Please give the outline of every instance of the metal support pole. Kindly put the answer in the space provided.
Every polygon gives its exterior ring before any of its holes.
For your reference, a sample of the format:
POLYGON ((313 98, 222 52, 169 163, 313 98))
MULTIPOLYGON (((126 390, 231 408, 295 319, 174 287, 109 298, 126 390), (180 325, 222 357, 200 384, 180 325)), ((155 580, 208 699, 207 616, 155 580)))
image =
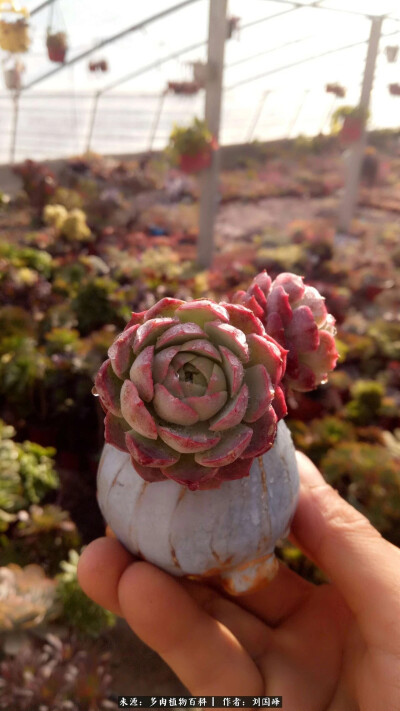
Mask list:
POLYGON ((100 92, 97 92, 94 97, 92 106, 90 122, 87 140, 86 148, 86 152, 90 152, 91 148, 91 144, 94 130, 97 112, 98 104, 100 96, 100 92))
POLYGON ((151 130, 148 147, 148 151, 152 151, 153 145, 158 128, 159 123, 162 112, 163 106, 167 93, 164 89, 160 95, 157 109, 151 130))
MULTIPOLYGON (((357 201, 362 162, 366 143, 366 125, 365 123, 360 140, 354 144, 349 161, 343 198, 339 211, 339 230, 345 232, 349 230, 356 206, 357 201)), ((369 108, 371 94, 374 78, 376 62, 383 20, 383 17, 375 17, 371 19, 371 25, 369 41, 359 106, 367 113, 369 108)))
POLYGON ((310 90, 306 89, 303 94, 303 97, 289 125, 289 127, 287 133, 288 138, 290 138, 293 130, 297 122, 304 107, 307 95, 310 93, 310 90))
POLYGON ((272 90, 266 90, 263 94, 258 105, 254 116, 247 135, 247 142, 249 142, 253 139, 254 132, 259 120, 267 98, 270 94, 272 90))
MULTIPOLYGON (((220 122, 221 112, 224 54, 226 35, 227 0, 209 0, 209 9, 208 59, 205 104, 205 120, 209 129, 217 141, 219 137, 220 122)), ((212 263, 214 246, 214 224, 218 202, 218 180, 220 159, 219 150, 213 152, 211 166, 202 172, 200 181, 201 187, 198 250, 198 265, 207 269, 212 263)))
POLYGON ((17 137, 17 133, 19 112, 19 101, 20 95, 19 91, 16 91, 13 97, 13 119, 12 132, 9 161, 12 166, 15 162, 15 157, 17 137))

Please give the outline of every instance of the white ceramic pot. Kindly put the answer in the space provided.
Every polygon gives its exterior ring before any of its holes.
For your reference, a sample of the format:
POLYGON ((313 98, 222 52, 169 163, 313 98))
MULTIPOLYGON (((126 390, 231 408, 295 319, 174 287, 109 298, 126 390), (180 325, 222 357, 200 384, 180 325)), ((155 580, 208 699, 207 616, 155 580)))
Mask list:
POLYGON ((116 536, 129 551, 174 575, 201 578, 219 574, 226 589, 232 594, 240 594, 260 587, 273 578, 277 569, 274 551, 277 540, 286 535, 297 503, 299 483, 295 452, 290 433, 285 423, 280 421, 274 447, 263 456, 254 460, 248 477, 222 483, 219 489, 192 491, 171 480, 153 483, 146 482, 136 473, 129 456, 108 444, 104 448, 98 471, 98 501, 102 514, 116 536))

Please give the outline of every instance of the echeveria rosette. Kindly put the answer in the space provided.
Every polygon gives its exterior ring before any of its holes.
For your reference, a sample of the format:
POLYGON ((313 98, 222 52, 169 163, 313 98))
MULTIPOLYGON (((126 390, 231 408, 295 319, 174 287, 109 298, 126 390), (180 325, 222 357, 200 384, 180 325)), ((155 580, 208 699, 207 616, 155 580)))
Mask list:
POLYGON ((334 317, 327 312, 324 299, 316 288, 303 284, 303 277, 290 273, 281 273, 273 282, 265 270, 255 277, 247 292, 239 291, 234 296, 233 301, 246 306, 261 320, 268 334, 287 350, 287 365, 284 380, 284 385, 301 392, 310 391, 326 381, 329 373, 335 367, 338 356, 334 338, 336 331, 334 317))
POLYGON ((269 450, 274 443, 278 420, 286 414, 286 404, 280 385, 286 367, 286 350, 267 334, 261 322, 252 311, 241 305, 215 303, 210 300, 184 301, 165 297, 147 311, 133 315, 125 330, 117 337, 108 352, 109 357, 100 368, 95 381, 95 392, 99 395, 105 413, 105 438, 108 443, 130 454, 135 469, 145 480, 151 482, 172 479, 192 490, 218 487, 222 481, 247 476, 253 459, 269 450))

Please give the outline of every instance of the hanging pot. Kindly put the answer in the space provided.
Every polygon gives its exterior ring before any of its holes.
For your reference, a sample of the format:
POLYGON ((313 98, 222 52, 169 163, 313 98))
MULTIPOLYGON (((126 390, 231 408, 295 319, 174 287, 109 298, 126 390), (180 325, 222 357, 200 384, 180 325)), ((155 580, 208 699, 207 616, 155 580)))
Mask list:
POLYGON ((68 48, 67 35, 63 32, 58 32, 60 33, 48 34, 46 43, 47 47, 48 55, 50 61, 58 63, 64 63, 66 55, 68 48))
POLYGON ((396 83, 393 83, 389 85, 389 91, 391 95, 395 95, 396 96, 400 95, 400 84, 396 83))
POLYGON ((21 83, 22 75, 24 67, 18 64, 13 67, 8 69, 3 70, 5 84, 6 88, 10 90, 17 91, 21 89, 21 83))
POLYGON ((168 91, 172 91, 174 93, 178 95, 192 95, 197 94, 202 87, 198 83, 194 81, 180 81, 182 82, 174 81, 169 81, 168 84, 168 91))
POLYGON ((179 159, 179 169, 188 174, 192 174, 200 172, 210 166, 213 152, 218 148, 218 144, 213 138, 209 145, 201 151, 194 155, 188 154, 182 154, 179 159))
POLYGON ((23 53, 28 51, 30 43, 29 32, 29 26, 24 17, 14 22, 10 22, 5 20, 0 20, 0 48, 11 53, 23 53))
POLYGON ((346 89, 339 84, 337 83, 333 83, 331 84, 327 84, 326 87, 326 91, 327 93, 331 93, 338 97, 339 98, 344 98, 346 95, 346 89))
POLYGON ((295 452, 290 433, 285 423, 280 421, 275 445, 264 455, 253 460, 249 477, 224 482, 218 489, 192 491, 171 480, 151 483, 145 481, 134 469, 130 456, 109 444, 105 445, 98 469, 97 488, 97 499, 104 518, 115 535, 129 551, 176 576, 188 576, 198 579, 219 575, 224 586, 231 594, 239 594, 257 589, 273 578, 278 567, 274 552, 277 540, 286 535, 297 503, 299 483, 295 452))
POLYGON ((362 136, 363 128, 364 124, 363 120, 359 117, 353 116, 346 116, 344 119, 342 128, 340 134, 340 140, 343 145, 349 145, 354 143, 360 140, 362 136))
POLYGON ((232 16, 227 19, 226 38, 228 40, 232 38, 235 34, 238 34, 239 30, 240 18, 236 16, 232 16))
POLYGON ((395 63, 397 60, 399 50, 399 46, 386 46, 385 48, 385 52, 387 59, 388 63, 395 63))

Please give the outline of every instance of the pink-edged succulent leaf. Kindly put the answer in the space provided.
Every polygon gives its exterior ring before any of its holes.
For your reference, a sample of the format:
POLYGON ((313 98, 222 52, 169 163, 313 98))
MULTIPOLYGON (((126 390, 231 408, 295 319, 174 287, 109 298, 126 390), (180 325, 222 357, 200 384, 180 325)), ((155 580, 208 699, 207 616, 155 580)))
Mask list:
POLYGON ((176 324, 177 320, 173 318, 156 318, 142 324, 137 331, 133 347, 134 353, 137 354, 146 347, 150 345, 155 345, 159 336, 172 326, 176 324))
POLYGON ((205 324, 205 330, 213 343, 228 349, 240 359, 245 364, 248 360, 249 356, 248 351, 248 347, 245 334, 243 332, 231 325, 217 321, 212 321, 205 324))
POLYGON ((283 347, 285 347, 286 343, 285 338, 285 330, 280 316, 278 312, 273 312, 268 315, 266 319, 266 331, 277 343, 283 347))
POLYGON ((244 368, 242 363, 236 355, 235 355, 227 348, 220 346, 220 351, 222 359, 223 368, 229 388, 230 394, 232 396, 236 395, 242 385, 244 374, 244 368))
POLYGON ((95 393, 99 396, 103 406, 108 411, 117 416, 121 417, 120 395, 122 383, 120 379, 116 375, 111 365, 111 361, 107 359, 100 368, 95 379, 95 393))
POLYGON ((289 297, 290 304, 293 305, 301 300, 304 294, 305 288, 303 281, 303 277, 296 275, 292 273, 282 273, 277 276, 272 285, 272 289, 278 286, 284 287, 283 288, 289 297))
POLYGON ((129 452, 135 461, 143 466, 160 468, 174 464, 179 460, 180 454, 175 451, 163 442, 160 438, 154 440, 144 437, 134 430, 129 430, 125 436, 126 444, 129 452))
POLYGON ((163 318, 174 317, 176 311, 178 307, 185 303, 185 302, 179 299, 174 298, 170 297, 165 297, 159 301, 152 307, 148 311, 144 312, 145 315, 143 320, 146 322, 152 319, 157 318, 163 318))
POLYGON ((275 440, 277 428, 277 416, 272 406, 271 405, 261 418, 252 425, 253 435, 250 442, 245 451, 241 455, 243 459, 252 459, 257 456, 260 456, 269 450, 273 445, 275 440))
POLYGON ((131 427, 144 436, 150 439, 157 439, 157 429, 155 421, 142 400, 134 383, 129 380, 125 380, 122 386, 121 393, 121 411, 124 418, 131 427))
POLYGON ((179 352, 179 346, 167 348, 158 353, 154 356, 153 367, 153 378, 154 382, 162 383, 167 375, 168 370, 173 359, 179 352))
POLYGON ((320 331, 319 334, 320 343, 316 351, 307 355, 307 364, 314 372, 319 383, 326 380, 328 372, 334 368, 338 358, 338 354, 335 343, 334 337, 326 331, 320 331))
POLYGON ((226 432, 221 440, 217 445, 206 452, 196 454, 195 458, 198 463, 206 467, 220 467, 229 465, 242 455, 242 454, 247 447, 253 435, 253 430, 245 425, 240 424, 226 432))
POLYGON ((301 302, 303 306, 310 308, 317 326, 320 327, 324 325, 327 319, 328 315, 324 299, 315 287, 306 286, 301 302))
POLYGON ((272 385, 271 379, 265 367, 261 364, 257 364, 245 370, 245 374, 244 379, 249 391, 248 406, 246 412, 243 418, 245 422, 252 423, 259 419, 270 406, 274 396, 274 389, 272 385))
POLYGON ((204 421, 208 420, 214 416, 226 403, 228 396, 226 392, 217 392, 210 394, 206 394, 202 396, 186 397, 183 402, 196 412, 199 420, 204 421))
POLYGON ((147 312, 145 311, 141 311, 143 312, 132 312, 131 317, 124 330, 128 330, 131 326, 142 323, 145 315, 147 312))
POLYGON ((131 458, 132 459, 132 463, 136 471, 146 482, 151 483, 166 481, 166 478, 162 472, 160 468, 145 466, 141 465, 135 459, 131 458))
POLYGON ((216 445, 220 441, 221 437, 218 433, 214 433, 210 431, 207 424, 203 423, 199 423, 190 427, 186 427, 174 425, 158 425, 158 431, 159 435, 164 442, 180 453, 192 453, 205 451, 216 445))
POLYGON ((263 270, 253 279, 253 283, 257 284, 261 289, 266 296, 267 296, 271 288, 272 280, 266 271, 267 270, 263 270))
POLYGON ((218 471, 217 468, 206 468, 198 464, 193 456, 189 454, 183 454, 177 463, 162 469, 162 473, 167 477, 182 485, 186 485, 189 490, 194 491, 204 488, 213 488, 205 486, 206 482, 210 482, 218 471))
POLYGON ((283 287, 279 285, 271 291, 267 300, 267 313, 278 313, 280 317, 283 326, 287 327, 290 323, 293 317, 293 312, 289 301, 289 297, 283 287))
POLYGON ((214 478, 218 480, 222 483, 225 481, 228 481, 243 478, 249 476, 252 463, 253 459, 246 459, 238 458, 232 463, 228 466, 220 468, 214 478))
POLYGON ((207 394, 212 394, 216 392, 226 392, 228 387, 227 380, 224 370, 218 364, 214 364, 208 383, 207 390, 207 394))
POLYGON ((107 412, 104 421, 105 430, 104 431, 105 441, 123 452, 128 452, 125 440, 125 434, 131 428, 122 418, 114 416, 111 412, 107 412))
POLYGON ((288 411, 287 406, 285 395, 283 390, 280 386, 275 389, 275 395, 273 400, 271 404, 277 416, 278 420, 282 419, 286 416, 288 411))
POLYGON ((167 330, 157 339, 156 346, 157 350, 167 347, 182 344, 193 339, 206 337, 204 331, 196 323, 192 323, 179 323, 172 326, 167 330))
POLYGON ((228 323, 229 321, 229 316, 225 308, 221 305, 206 299, 202 299, 184 303, 177 309, 176 314, 181 322, 193 322, 202 327, 209 321, 219 320, 228 323))
POLYGON ((259 335, 265 335, 265 330, 263 325, 259 318, 256 317, 252 310, 240 304, 231 304, 223 302, 222 304, 228 313, 229 314, 230 322, 234 327, 240 330, 247 335, 250 333, 256 333, 259 335))
POLYGON ((299 353, 305 353, 317 350, 319 343, 319 331, 314 319, 312 312, 308 306, 300 306, 294 311, 292 320, 286 331, 286 341, 290 347, 294 349, 299 353))
POLYGON ((247 408, 249 397, 248 387, 245 383, 240 390, 235 396, 228 400, 224 408, 221 409, 215 417, 210 420, 209 429, 214 432, 227 430, 239 424, 243 419, 247 408))
POLYGON ((198 422, 199 417, 196 410, 184 402, 173 396, 163 384, 156 384, 153 402, 154 409, 161 419, 175 424, 184 425, 192 425, 198 422))
POLYGON ((137 324, 124 330, 115 340, 108 350, 108 355, 111 361, 112 367, 116 375, 120 378, 124 378, 126 375, 133 360, 134 355, 133 354, 132 348, 139 325, 137 324))
POLYGON ((207 339, 197 339, 185 342, 180 348, 182 352, 189 352, 207 357, 217 361, 221 363, 221 356, 219 352, 215 346, 207 339))
POLYGON ((153 376, 154 346, 148 346, 137 356, 132 365, 129 373, 130 379, 136 386, 140 397, 146 402, 150 402, 153 398, 154 392, 153 376))
POLYGON ((255 334, 248 334, 247 339, 250 355, 249 362, 249 366, 260 364, 265 366, 269 374, 274 387, 280 383, 284 374, 286 365, 286 351, 278 344, 271 340, 269 341, 255 334))
POLYGON ((249 288, 248 293, 249 295, 254 297, 263 310, 265 312, 267 305, 267 295, 259 285, 256 280, 254 280, 249 288))
POLYGON ((243 291, 239 291, 234 294, 233 299, 233 303, 242 305, 252 311, 256 317, 263 321, 265 314, 264 310, 257 301, 255 296, 243 291))
POLYGON ((177 373, 170 365, 167 374, 162 384, 173 396, 179 399, 185 397, 185 391, 183 387, 185 383, 181 382, 177 373))

